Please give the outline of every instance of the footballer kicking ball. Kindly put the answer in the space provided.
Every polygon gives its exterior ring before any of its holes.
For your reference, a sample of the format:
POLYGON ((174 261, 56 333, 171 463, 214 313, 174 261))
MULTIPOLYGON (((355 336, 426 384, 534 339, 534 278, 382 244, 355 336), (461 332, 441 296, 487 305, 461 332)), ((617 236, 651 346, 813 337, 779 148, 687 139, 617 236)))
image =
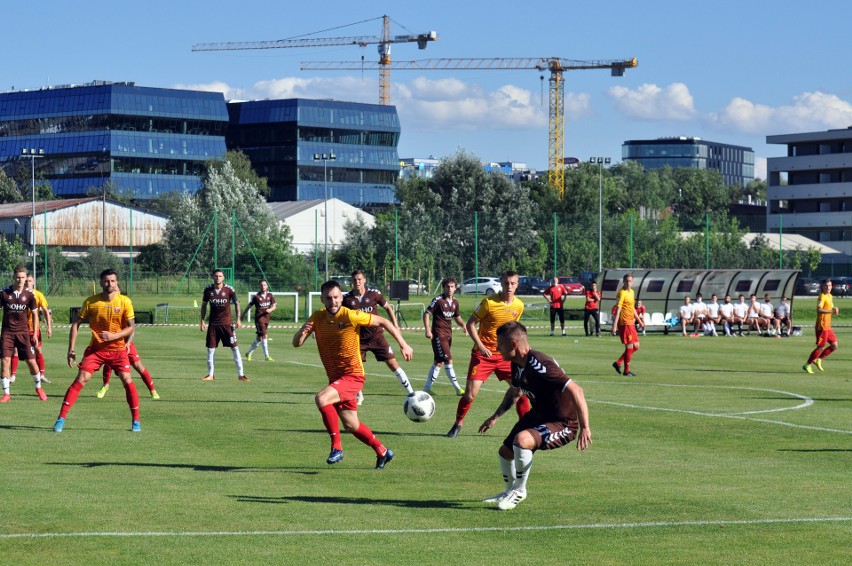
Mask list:
POLYGON ((411 420, 415 422, 424 422, 430 419, 433 415, 435 411, 435 403, 431 395, 424 391, 416 391, 413 395, 406 397, 403 407, 405 415, 411 420))

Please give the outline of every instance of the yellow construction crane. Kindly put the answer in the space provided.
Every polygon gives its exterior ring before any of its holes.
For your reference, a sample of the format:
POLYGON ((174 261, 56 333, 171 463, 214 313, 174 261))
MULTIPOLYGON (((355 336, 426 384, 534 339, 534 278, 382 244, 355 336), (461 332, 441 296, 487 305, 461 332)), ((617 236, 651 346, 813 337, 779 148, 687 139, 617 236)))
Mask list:
MULTIPOLYGON (((637 59, 611 60, 576 60, 554 57, 546 58, 450 58, 428 59, 413 61, 398 61, 392 64, 394 70, 500 70, 533 69, 540 71, 550 70, 549 92, 548 183, 559 193, 560 198, 564 198, 564 83, 563 74, 566 71, 598 69, 610 69, 612 76, 623 76, 625 69, 637 67, 637 59)), ((326 71, 339 70, 370 69, 374 67, 370 64, 351 62, 312 61, 301 63, 301 70, 319 70, 326 71)), ((391 66, 389 61, 386 66, 391 66)))
POLYGON ((331 37, 327 38, 298 38, 267 41, 247 42, 205 43, 193 45, 192 51, 218 51, 293 48, 357 45, 363 47, 372 44, 377 44, 379 59, 374 68, 379 68, 379 102, 383 105, 390 105, 390 91, 391 43, 409 43, 416 42, 419 49, 426 49, 428 42, 439 40, 437 32, 433 31, 415 35, 390 35, 390 17, 383 15, 382 36, 331 37))

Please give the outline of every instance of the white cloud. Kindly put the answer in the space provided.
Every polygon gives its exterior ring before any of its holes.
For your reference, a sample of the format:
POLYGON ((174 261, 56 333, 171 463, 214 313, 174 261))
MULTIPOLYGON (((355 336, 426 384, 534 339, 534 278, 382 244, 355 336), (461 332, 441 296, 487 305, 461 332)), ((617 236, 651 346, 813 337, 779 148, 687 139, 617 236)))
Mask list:
POLYGON ((669 120, 684 121, 696 118, 693 98, 688 88, 685 84, 677 82, 662 88, 654 84, 645 83, 635 89, 619 86, 608 88, 608 94, 618 110, 630 117, 648 120, 669 120))
POLYGON ((776 107, 755 103, 740 97, 734 98, 722 111, 709 115, 709 120, 718 126, 729 128, 748 133, 764 135, 778 132, 807 131, 847 127, 852 125, 852 104, 834 95, 816 91, 804 93, 793 98, 792 104, 776 107))
POLYGON ((754 170, 754 174, 755 178, 760 179, 767 179, 767 158, 765 157, 755 156, 754 170))

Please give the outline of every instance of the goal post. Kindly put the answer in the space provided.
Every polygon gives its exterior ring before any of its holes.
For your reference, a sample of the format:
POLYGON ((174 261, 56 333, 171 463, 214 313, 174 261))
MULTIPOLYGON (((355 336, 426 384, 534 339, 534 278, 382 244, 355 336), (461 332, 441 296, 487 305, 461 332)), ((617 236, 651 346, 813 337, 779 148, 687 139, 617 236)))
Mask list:
MULTIPOLYGON (((278 302, 278 297, 292 297, 294 301, 294 322, 299 322, 299 292, 269 292, 276 297, 276 302, 278 302)), ((259 293, 255 291, 253 291, 248 293, 248 304, 250 304, 253 297, 259 293)), ((249 309, 246 320, 251 323, 252 317, 253 309, 249 309)))

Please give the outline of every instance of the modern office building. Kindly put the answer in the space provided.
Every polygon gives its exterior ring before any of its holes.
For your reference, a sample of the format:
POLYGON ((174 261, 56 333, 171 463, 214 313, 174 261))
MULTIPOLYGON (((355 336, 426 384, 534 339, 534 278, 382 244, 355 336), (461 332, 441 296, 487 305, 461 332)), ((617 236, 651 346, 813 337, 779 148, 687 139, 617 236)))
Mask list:
POLYGON ((130 82, 98 81, 82 85, 67 85, 30 90, 0 93, 0 165, 11 178, 27 178, 34 164, 36 176, 49 180, 55 195, 62 197, 81 197, 106 185, 141 200, 155 198, 165 192, 195 193, 201 186, 200 176, 207 160, 224 156, 228 116, 223 94, 217 93, 159 88, 139 87, 130 82))
POLYGON ((852 255, 852 128, 828 131, 766 136, 767 144, 782 144, 787 146, 786 156, 767 158, 768 230, 801 234, 848 255, 852 255))
POLYGON ((646 170, 660 169, 666 166, 673 168, 683 168, 708 169, 719 171, 727 186, 745 186, 754 179, 754 153, 751 148, 707 141, 691 137, 672 137, 653 140, 629 140, 622 144, 622 160, 639 162, 646 170))
POLYGON ((401 170, 397 149, 400 133, 399 118, 395 107, 327 100, 298 99, 229 102, 227 106, 230 119, 227 141, 228 149, 239 149, 247 155, 258 175, 267 178, 271 201, 298 201, 332 198, 363 208, 381 207, 395 202, 395 184, 401 170))

